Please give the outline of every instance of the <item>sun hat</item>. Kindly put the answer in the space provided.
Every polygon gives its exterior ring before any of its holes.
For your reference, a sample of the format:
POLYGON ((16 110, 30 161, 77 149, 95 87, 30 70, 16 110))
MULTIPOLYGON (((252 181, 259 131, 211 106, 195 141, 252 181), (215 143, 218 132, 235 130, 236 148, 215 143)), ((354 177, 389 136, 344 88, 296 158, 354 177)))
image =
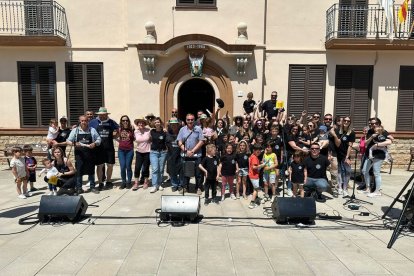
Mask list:
POLYGON ((148 123, 146 118, 142 117, 135 119, 134 122, 136 125, 140 122, 142 122, 147 125, 148 123))
POLYGON ((203 113, 200 117, 200 119, 206 119, 208 116, 207 115, 203 113))
POLYGON ((167 122, 170 124, 179 124, 179 120, 178 122, 177 118, 172 118, 167 122))
POLYGON ((96 112, 97 115, 110 114, 107 110, 107 108, 105 107, 100 107, 98 111, 99 112, 96 112))
POLYGON ((145 117, 146 119, 155 118, 154 114, 152 113, 148 113, 145 117))

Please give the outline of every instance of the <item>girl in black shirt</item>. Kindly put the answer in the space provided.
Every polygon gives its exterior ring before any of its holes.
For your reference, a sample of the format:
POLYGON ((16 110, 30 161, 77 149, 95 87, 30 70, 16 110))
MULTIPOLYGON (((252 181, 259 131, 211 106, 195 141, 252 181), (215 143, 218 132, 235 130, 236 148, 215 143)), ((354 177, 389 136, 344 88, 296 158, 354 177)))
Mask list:
POLYGON ((293 162, 290 164, 288 169, 289 173, 289 179, 293 186, 293 196, 297 196, 299 190, 300 197, 304 198, 304 181, 305 177, 304 172, 303 154, 299 151, 296 151, 293 155, 293 162))
POLYGON ((242 184, 243 190, 243 198, 247 200, 246 191, 246 182, 248 173, 249 159, 250 153, 248 150, 248 146, 247 141, 243 140, 241 141, 240 141, 237 147, 236 156, 236 160, 238 168, 238 175, 236 187, 236 199, 240 199, 240 184, 242 184))
POLYGON ((225 152, 221 158, 220 160, 220 164, 218 170, 219 177, 223 178, 222 179, 222 200, 223 202, 225 198, 225 194, 226 184, 230 185, 229 186, 230 197, 233 199, 237 199, 236 198, 233 192, 233 186, 234 176, 235 176, 238 169, 237 167, 237 163, 235 160, 235 156, 233 152, 233 145, 229 143, 227 143, 225 148, 225 152))

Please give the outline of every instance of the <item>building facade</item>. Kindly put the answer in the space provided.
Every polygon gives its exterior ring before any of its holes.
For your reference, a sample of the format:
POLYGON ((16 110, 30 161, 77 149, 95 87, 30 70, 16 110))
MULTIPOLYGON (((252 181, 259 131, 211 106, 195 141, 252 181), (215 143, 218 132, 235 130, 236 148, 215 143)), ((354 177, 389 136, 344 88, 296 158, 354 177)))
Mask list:
MULTIPOLYGON (((134 119, 150 112, 167 119, 172 107, 178 107, 181 116, 199 109, 215 110, 215 98, 222 98, 230 115, 242 114, 242 104, 248 92, 253 92, 255 100, 269 100, 271 91, 278 91, 279 99, 284 101, 289 113, 299 115, 302 110, 352 116, 355 129, 360 131, 370 117, 378 116, 387 130, 406 138, 413 136, 414 126, 413 112, 414 100, 414 57, 413 53, 411 3, 405 23, 394 22, 394 39, 390 40, 387 32, 390 22, 375 0, 320 0, 316 1, 230 0, 102 0, 98 1, 64 0, 22 0, 8 1, 2 0, 0 24, 0 88, 2 117, 0 128, 9 133, 37 133, 45 128, 51 118, 66 115, 72 124, 77 122, 77 117, 88 109, 96 110, 101 106, 106 106, 115 120, 125 113, 134 119)), ((396 0, 395 13, 400 8, 396 0)))

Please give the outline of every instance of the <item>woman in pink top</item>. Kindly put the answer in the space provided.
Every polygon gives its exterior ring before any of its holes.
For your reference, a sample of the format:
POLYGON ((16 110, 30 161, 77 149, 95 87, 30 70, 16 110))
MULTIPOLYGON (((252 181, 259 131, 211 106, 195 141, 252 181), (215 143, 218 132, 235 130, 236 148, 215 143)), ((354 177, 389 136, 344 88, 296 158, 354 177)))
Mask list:
POLYGON ((149 155, 150 157, 151 138, 150 133, 150 129, 146 127, 148 122, 142 118, 134 120, 135 128, 134 134, 137 145, 136 150, 136 159, 135 168, 134 172, 135 182, 132 188, 135 192, 138 188, 138 183, 141 171, 142 172, 141 179, 141 183, 143 183, 143 188, 146 189, 148 188, 148 184, 150 160, 149 155))

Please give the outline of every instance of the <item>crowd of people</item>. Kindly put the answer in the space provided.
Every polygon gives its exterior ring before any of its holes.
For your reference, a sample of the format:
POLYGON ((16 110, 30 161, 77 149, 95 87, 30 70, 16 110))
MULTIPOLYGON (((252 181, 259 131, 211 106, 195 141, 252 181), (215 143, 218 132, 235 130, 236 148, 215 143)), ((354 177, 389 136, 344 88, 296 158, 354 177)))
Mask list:
MULTIPOLYGON (((83 193, 83 176, 88 175, 89 191, 95 193, 113 188, 112 172, 115 161, 115 140, 118 144, 118 155, 121 179, 119 189, 130 189, 134 191, 149 188, 151 193, 164 190, 165 170, 173 192, 185 190, 200 195, 204 192, 205 204, 226 200, 226 189, 231 199, 250 199, 249 209, 268 201, 272 202, 280 193, 280 187, 286 182, 286 196, 313 197, 318 201, 324 201, 323 192, 327 191, 336 196, 349 197, 348 186, 351 175, 351 156, 356 156, 355 151, 359 151, 361 160, 361 170, 364 181, 358 190, 370 197, 381 197, 381 164, 387 157, 387 148, 392 142, 393 138, 383 127, 379 118, 370 118, 359 143, 359 150, 355 148, 356 135, 350 116, 333 116, 329 113, 321 117, 320 113, 308 114, 304 110, 299 118, 287 114, 281 103, 277 100, 277 92, 273 91, 269 100, 256 103, 250 91, 243 105, 244 114, 231 118, 227 114, 220 114, 225 103, 217 98, 218 107, 214 113, 202 109, 195 114, 187 114, 184 122, 178 118, 178 111, 175 107, 168 122, 164 123, 161 118, 150 114, 132 121, 127 115, 121 116, 119 123, 111 119, 107 108, 101 107, 96 113, 89 111, 79 117, 79 125, 69 127, 66 117, 55 120, 51 119, 47 139, 50 149, 50 157, 43 161, 45 177, 51 195, 83 193), (66 148, 73 149, 75 167, 66 156, 66 148), (134 155, 136 165, 132 171, 134 155), (193 176, 196 183, 190 184, 193 176), (217 190, 221 191, 218 198, 217 190)), ((22 148, 12 148, 13 156, 10 164, 15 180, 19 198, 26 198, 35 188, 37 162, 29 145, 22 148)))

